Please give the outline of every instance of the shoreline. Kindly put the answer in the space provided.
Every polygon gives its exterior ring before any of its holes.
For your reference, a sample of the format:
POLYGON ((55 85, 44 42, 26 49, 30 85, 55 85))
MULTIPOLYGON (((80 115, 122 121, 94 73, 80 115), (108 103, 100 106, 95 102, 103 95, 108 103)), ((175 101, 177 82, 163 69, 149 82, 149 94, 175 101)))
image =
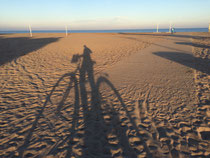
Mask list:
MULTIPOLYGON (((112 30, 68 30, 69 33, 121 33, 119 32, 124 33, 154 33, 158 30, 154 29, 114 29, 112 30)), ((187 32, 208 32, 208 28, 176 28, 176 32, 182 33, 187 32)), ((32 32, 37 33, 64 33, 67 31, 63 30, 33 30, 32 28, 32 32)), ((0 34, 9 33, 29 33, 29 30, 7 30, 3 31, 4 30, 0 31, 0 34)), ((164 33, 168 32, 169 29, 167 28, 163 28, 165 29, 159 29, 159 32, 163 32, 164 33)))

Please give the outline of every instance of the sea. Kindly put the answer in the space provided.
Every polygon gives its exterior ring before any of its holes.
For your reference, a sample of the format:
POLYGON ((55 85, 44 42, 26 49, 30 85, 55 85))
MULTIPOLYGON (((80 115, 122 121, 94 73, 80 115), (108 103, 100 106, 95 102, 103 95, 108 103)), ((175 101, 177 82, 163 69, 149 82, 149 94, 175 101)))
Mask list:
MULTIPOLYGON (((68 30, 68 33, 148 33, 157 32, 157 30, 155 29, 119 29, 117 30, 68 30)), ((175 28, 175 31, 178 32, 208 32, 208 28, 175 28)), ((65 30, 32 30, 33 33, 65 33, 65 30)), ((7 30, 1 31, 0 29, 0 34, 4 34, 19 33, 29 33, 29 30, 7 30)), ((159 32, 167 32, 170 30, 168 29, 159 29, 159 32)))

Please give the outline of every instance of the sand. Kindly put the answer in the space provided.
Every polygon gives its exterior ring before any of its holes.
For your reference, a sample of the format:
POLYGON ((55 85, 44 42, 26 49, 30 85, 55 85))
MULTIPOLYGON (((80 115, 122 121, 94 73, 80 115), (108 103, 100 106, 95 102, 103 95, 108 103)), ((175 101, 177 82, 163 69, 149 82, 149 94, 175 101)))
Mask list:
POLYGON ((209 83, 210 35, 206 33, 185 33, 172 35, 166 34, 147 34, 87 33, 80 34, 74 33, 67 37, 63 34, 36 34, 31 38, 26 34, 16 34, 0 35, 0 71, 1 75, 0 92, 0 157, 111 157, 206 157, 210 156, 210 126, 209 83), (80 70, 74 73, 78 65, 77 59, 81 60, 80 65, 80 70))

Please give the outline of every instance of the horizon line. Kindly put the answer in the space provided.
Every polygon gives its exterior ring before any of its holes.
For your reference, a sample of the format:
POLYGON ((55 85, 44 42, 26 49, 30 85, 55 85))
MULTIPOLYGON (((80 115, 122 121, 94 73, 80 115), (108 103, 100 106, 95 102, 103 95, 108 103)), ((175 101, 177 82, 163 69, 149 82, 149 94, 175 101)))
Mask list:
MULTIPOLYGON (((80 31, 86 31, 97 30, 101 31, 112 30, 153 30, 157 28, 121 28, 119 29, 69 29, 67 30, 80 31)), ((198 29, 196 28, 203 29, 208 29, 208 27, 174 27, 177 29, 198 29)), ((31 30, 38 31, 60 31, 65 30, 65 28, 63 29, 33 29, 31 30)), ((25 31, 29 29, 27 29, 0 29, 0 31, 25 31)), ((169 29, 168 27, 166 28, 158 28, 161 29, 169 29)))

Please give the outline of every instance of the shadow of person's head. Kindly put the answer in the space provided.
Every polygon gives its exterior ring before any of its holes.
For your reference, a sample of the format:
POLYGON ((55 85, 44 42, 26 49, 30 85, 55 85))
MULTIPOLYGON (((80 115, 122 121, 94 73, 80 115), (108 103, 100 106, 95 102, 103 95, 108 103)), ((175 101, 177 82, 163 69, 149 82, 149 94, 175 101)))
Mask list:
POLYGON ((87 54, 93 53, 92 52, 85 44, 84 46, 84 52, 82 53, 87 54))

